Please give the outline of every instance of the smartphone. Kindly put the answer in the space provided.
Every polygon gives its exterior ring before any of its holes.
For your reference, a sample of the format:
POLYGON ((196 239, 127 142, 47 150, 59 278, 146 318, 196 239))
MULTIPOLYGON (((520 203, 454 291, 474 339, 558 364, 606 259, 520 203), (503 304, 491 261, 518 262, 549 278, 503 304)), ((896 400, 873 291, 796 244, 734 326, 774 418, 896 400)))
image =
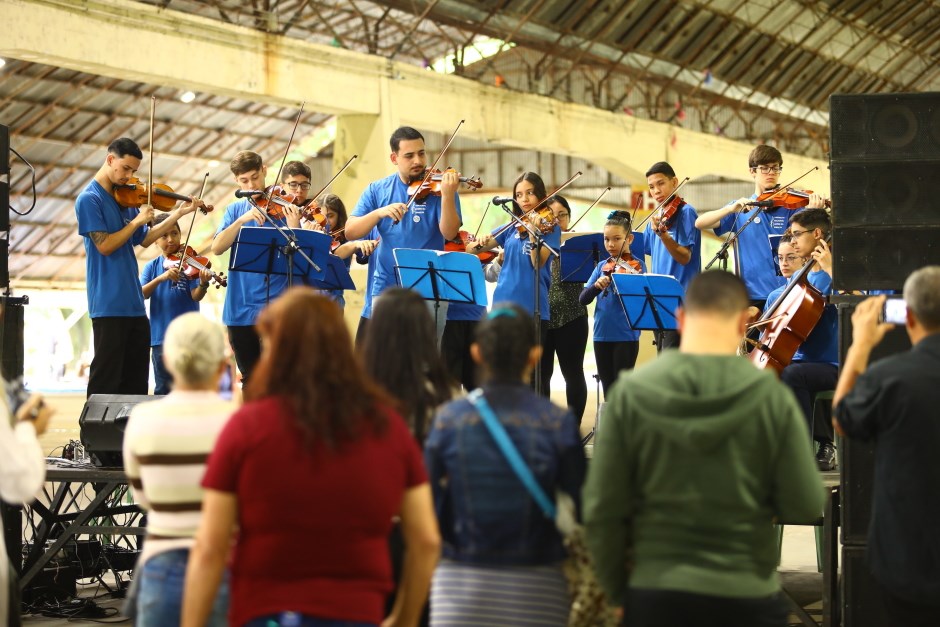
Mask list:
POLYGON ((889 298, 885 300, 882 314, 882 318, 884 322, 897 325, 905 325, 907 317, 907 306, 905 301, 901 298, 889 298))

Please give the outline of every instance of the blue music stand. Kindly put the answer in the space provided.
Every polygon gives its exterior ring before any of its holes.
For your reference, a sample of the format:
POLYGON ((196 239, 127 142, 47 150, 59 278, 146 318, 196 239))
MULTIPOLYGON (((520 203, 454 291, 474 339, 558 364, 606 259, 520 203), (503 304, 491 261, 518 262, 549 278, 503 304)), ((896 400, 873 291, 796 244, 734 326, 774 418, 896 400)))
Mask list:
MULTIPOLYGON (((586 283, 598 263, 609 256, 605 248, 602 233, 562 233, 561 259, 561 282, 571 282, 586 283)), ((630 254, 641 263, 644 272, 646 271, 645 254, 645 232, 633 231, 634 238, 630 246, 630 254)))
POLYGON ((436 251, 434 250, 397 248, 393 250, 396 274, 400 286, 417 291, 424 299, 434 301, 436 323, 441 301, 474 304, 488 306, 487 297, 482 266, 478 257, 469 253, 436 251))
POLYGON ((676 309, 681 306, 684 296, 683 286, 670 275, 646 274, 635 275, 625 274, 612 274, 612 279, 629 324, 634 330, 652 330, 657 331, 677 329, 676 309))
POLYGON ((315 278, 306 281, 306 284, 323 290, 356 290, 355 285, 351 278, 350 274, 343 259, 331 254, 327 256, 327 264, 325 269, 323 278, 315 278))
POLYGON ((288 279, 288 286, 292 286, 294 276, 300 276, 308 283, 325 277, 332 238, 327 234, 309 230, 293 229, 289 231, 293 236, 295 242, 290 242, 280 231, 271 228, 246 226, 241 228, 233 245, 229 266, 230 271, 248 272, 265 274, 286 275, 288 279))

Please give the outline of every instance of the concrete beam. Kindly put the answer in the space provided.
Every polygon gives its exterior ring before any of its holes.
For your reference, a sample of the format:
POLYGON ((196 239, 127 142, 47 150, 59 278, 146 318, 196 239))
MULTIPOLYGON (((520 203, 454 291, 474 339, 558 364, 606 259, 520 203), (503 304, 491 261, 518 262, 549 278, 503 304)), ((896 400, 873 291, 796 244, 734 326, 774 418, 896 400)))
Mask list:
MULTIPOLYGON (((467 121, 460 134, 503 145, 585 158, 632 182, 642 182, 642 174, 654 161, 672 160, 683 177, 710 174, 747 179, 746 157, 752 145, 531 94, 523 94, 357 52, 302 41, 126 0, 4 0, 0 8, 0 22, 5 25, 0 54, 96 74, 287 106, 306 100, 308 109, 340 115, 380 117, 379 130, 405 123, 426 131, 449 133, 460 118, 467 121)), ((810 164, 825 167, 824 162, 786 154, 787 174, 810 164)), ((336 159, 343 159, 364 149, 347 146, 336 159)), ((366 142, 372 151, 380 143, 377 136, 366 142)), ((827 191, 827 185, 817 184, 818 191, 827 191)))

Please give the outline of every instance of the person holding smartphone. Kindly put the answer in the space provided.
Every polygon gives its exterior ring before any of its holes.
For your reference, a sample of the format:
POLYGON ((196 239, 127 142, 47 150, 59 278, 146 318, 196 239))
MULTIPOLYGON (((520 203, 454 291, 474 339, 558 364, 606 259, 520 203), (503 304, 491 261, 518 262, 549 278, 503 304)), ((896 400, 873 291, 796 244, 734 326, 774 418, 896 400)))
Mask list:
POLYGON ((868 559, 872 575, 880 585, 889 626, 915 627, 940 625, 940 544, 934 540, 940 531, 940 500, 936 496, 940 478, 940 422, 936 408, 940 405, 940 266, 927 266, 912 273, 904 283, 905 327, 913 348, 869 365, 870 354, 893 325, 887 321, 896 307, 883 295, 871 297, 859 304, 852 316, 853 342, 846 355, 834 397, 834 428, 846 437, 875 443, 872 515, 868 534, 868 559))

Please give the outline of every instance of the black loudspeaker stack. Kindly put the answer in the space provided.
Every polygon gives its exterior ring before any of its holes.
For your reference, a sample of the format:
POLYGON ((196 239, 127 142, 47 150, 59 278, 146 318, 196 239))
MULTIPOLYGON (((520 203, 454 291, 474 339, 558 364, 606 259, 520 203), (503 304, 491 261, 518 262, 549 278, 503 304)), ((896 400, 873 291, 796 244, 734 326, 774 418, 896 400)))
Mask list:
POLYGON ((901 290, 905 278, 913 271, 926 265, 940 264, 940 197, 935 193, 940 171, 940 93, 913 94, 857 94, 833 95, 830 100, 831 156, 830 160, 833 221, 834 288, 840 290, 901 290))
POLYGON ((8 261, 9 253, 10 203, 10 144, 9 127, 0 124, 0 288, 5 288, 9 283, 9 265, 8 261))
MULTIPOLYGON (((933 194, 940 170, 940 93, 913 94, 867 94, 833 95, 830 100, 830 159, 833 230, 833 283, 836 290, 902 290, 905 279, 915 270, 926 265, 940 264, 940 196, 933 194)), ((885 624, 878 586, 871 576, 865 556, 869 522, 871 515, 875 452, 870 444, 844 441, 841 476, 842 532, 842 614, 845 627, 879 627, 885 624)), ((862 297, 842 297, 839 306, 840 352, 842 363, 852 337, 851 314, 862 297)), ((910 344, 904 329, 899 327, 890 332, 872 354, 871 361, 909 349, 910 344)))

